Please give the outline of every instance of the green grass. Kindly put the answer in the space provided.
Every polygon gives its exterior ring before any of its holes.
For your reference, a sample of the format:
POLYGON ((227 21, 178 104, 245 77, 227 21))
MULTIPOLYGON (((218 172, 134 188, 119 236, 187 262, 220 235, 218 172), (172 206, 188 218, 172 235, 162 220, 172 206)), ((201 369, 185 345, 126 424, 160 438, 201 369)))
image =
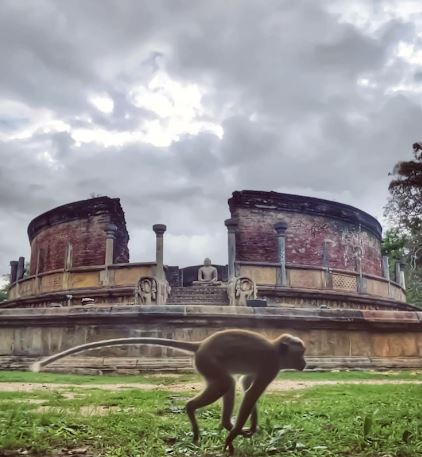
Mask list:
POLYGON ((395 370, 390 371, 332 371, 328 372, 306 371, 303 372, 293 371, 280 372, 278 379, 294 380, 301 381, 305 380, 310 381, 352 381, 359 380, 363 381, 368 380, 397 380, 422 381, 422 370, 409 370, 405 371, 395 370))
MULTIPOLYGON (((177 393, 166 391, 145 391, 134 389, 112 391, 75 387, 49 391, 41 387, 33 392, 0 393, 0 456, 7 450, 9 456, 24 450, 44 457, 49 454, 66 456, 70 449, 86 449, 85 456, 125 457, 152 456, 186 457, 191 456, 214 457, 223 455, 222 448, 226 432, 219 429, 220 404, 205 408, 198 413, 202 436, 200 447, 192 445, 189 423, 184 411, 184 404, 191 393, 177 393)), ((238 438, 235 442, 236 455, 242 457, 284 456, 307 457, 311 456, 414 457, 422 455, 422 385, 415 384, 395 385, 349 385, 345 384, 265 394, 259 404, 260 431, 251 439, 238 438)), ((317 380, 330 379, 334 376, 360 374, 363 380, 372 373, 303 373, 300 379, 318 375, 317 380)), ((52 376, 54 383, 58 382, 55 374, 43 373, 18 381, 39 379, 52 376)), ((11 373, 1 372, 0 379, 10 381, 14 379, 11 373)), ((61 382, 75 382, 67 376, 60 375, 61 382)), ((393 378, 407 377, 410 373, 400 373, 393 378)), ((116 377, 127 381, 134 382, 132 377, 116 377)), ((88 377, 97 383, 101 377, 88 377)), ((150 383, 150 376, 139 378, 150 383)), ((179 378, 171 381, 179 383, 179 378)))
POLYGON ((145 375, 77 375, 45 372, 37 373, 18 371, 0 371, 0 382, 25 382, 34 383, 75 384, 79 385, 84 384, 120 384, 124 383, 157 384, 162 384, 166 385, 174 383, 179 383, 190 382, 199 378, 196 374, 191 373, 176 375, 157 374, 145 375))
MULTIPOLYGON (((44 372, 38 373, 15 371, 0 371, 0 382, 19 382, 42 383, 55 383, 59 384, 63 383, 78 384, 107 384, 136 383, 159 384, 170 385, 174 383, 197 382, 200 378, 197 374, 191 373, 176 375, 161 374, 157 375, 153 374, 145 375, 98 375, 94 376, 90 375, 76 375, 44 372)), ((301 372, 291 371, 281 372, 277 379, 318 381, 329 380, 335 381, 360 380, 418 380, 422 381, 422 370, 416 370, 400 371, 397 370, 393 371, 357 371, 319 372, 309 371, 301 372)))

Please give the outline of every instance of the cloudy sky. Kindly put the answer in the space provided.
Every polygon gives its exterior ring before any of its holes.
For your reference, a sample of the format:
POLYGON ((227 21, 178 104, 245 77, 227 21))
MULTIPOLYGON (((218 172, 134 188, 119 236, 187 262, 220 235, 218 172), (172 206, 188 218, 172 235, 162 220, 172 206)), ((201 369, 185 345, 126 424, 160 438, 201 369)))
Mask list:
POLYGON ((207 255, 216 263, 226 263, 226 232, 223 221, 229 216, 227 201, 233 191, 245 189, 270 190, 327 198, 356 206, 380 218, 387 198, 388 173, 397 161, 411 158, 411 143, 422 138, 422 1, 244 0, 183 1, 97 0, 0 0, 0 231, 0 274, 9 272, 9 261, 30 252, 25 228, 33 217, 56 206, 97 194, 121 198, 131 238, 131 261, 154 260, 154 235, 150 227, 155 223, 166 223, 165 263, 182 265, 197 264, 207 255))

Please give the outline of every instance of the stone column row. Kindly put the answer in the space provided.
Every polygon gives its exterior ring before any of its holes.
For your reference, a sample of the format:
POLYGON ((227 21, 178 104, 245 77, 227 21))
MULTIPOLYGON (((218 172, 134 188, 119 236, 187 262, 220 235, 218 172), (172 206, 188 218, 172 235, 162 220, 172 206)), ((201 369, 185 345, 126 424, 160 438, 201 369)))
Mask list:
MULTIPOLYGON (((162 224, 155 224, 152 228, 156 235, 156 252, 157 274, 160 278, 164 278, 163 251, 163 236, 166 230, 166 225, 162 224)), ((118 228, 115 224, 110 223, 105 226, 106 240, 105 266, 113 265, 114 261, 114 241, 115 241, 118 228)))
POLYGON ((285 233, 288 226, 288 224, 283 221, 280 221, 273 226, 277 234, 277 261, 279 265, 277 271, 277 275, 276 284, 280 286, 287 287, 286 259, 285 251, 286 251, 285 233))
MULTIPOLYGON (((277 243, 278 247, 277 252, 277 262, 279 266, 277 270, 277 285, 282 286, 287 286, 287 279, 285 255, 285 233, 288 226, 283 220, 273 225, 277 235, 277 243)), ((228 277, 229 281, 236 276, 236 230, 239 222, 232 218, 226 220, 225 223, 228 233, 228 277)))
POLYGON ((18 281, 23 278, 25 270, 25 258, 20 256, 18 261, 10 261, 10 283, 12 284, 18 281))
POLYGON ((237 221, 234 219, 228 219, 224 221, 228 231, 228 279, 229 281, 236 276, 235 266, 236 256, 236 235, 237 221))
POLYGON ((163 259, 163 236, 166 230, 166 225, 162 224, 155 224, 152 228, 156 235, 156 274, 157 278, 163 280, 165 279, 163 259))
MULTIPOLYGON (((403 268, 404 265, 399 261, 398 260, 395 264, 395 282, 397 283, 404 289, 406 288, 405 279, 403 268)), ((390 282, 389 257, 387 256, 383 256, 382 259, 383 270, 383 274, 384 278, 390 282)))

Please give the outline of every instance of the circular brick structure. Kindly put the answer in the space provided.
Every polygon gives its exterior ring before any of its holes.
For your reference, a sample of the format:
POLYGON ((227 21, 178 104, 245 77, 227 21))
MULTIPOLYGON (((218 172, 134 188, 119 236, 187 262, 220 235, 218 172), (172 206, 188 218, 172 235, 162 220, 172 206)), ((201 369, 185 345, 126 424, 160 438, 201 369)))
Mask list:
POLYGON ((58 207, 40 215, 31 221, 28 227, 28 234, 31 247, 30 275, 38 274, 65 268, 104 265, 106 241, 106 230, 110 223, 116 226, 116 240, 114 244, 113 263, 127 263, 129 259, 128 243, 129 237, 126 227, 124 215, 119 198, 100 197, 91 199, 75 202, 58 207))
MULTIPOLYGON (((9 299, 0 305, 0 328, 4 329, 0 368, 21 369, 40 358, 82 343, 116 337, 145 336, 198 341, 223 328, 240 328, 258 331, 272 338, 284 332, 292 332, 303 338, 307 346, 307 359, 309 367, 328 368, 422 367, 422 314, 413 306, 405 302, 405 292, 397 270, 394 280, 383 276, 381 249, 381 226, 373 217, 351 206, 315 198, 271 192, 241 191, 234 193, 229 202, 231 218, 226 224, 228 231, 228 255, 230 270, 235 276, 251 278, 256 284, 258 296, 267 307, 229 306, 227 285, 219 287, 179 287, 192 283, 199 267, 182 268, 166 266, 165 273, 173 288, 167 304, 135 305, 135 292, 140 278, 155 276, 161 263, 164 224, 152 226, 157 236, 156 261, 128 263, 128 235, 119 199, 101 197, 60 206, 37 217, 29 224, 28 233, 31 244, 31 270, 29 276, 17 276, 9 289, 9 299)), ((115 347, 103 349, 65 361, 54 369, 94 373, 139 371, 146 369, 186 369, 191 362, 168 348, 130 347, 124 349, 115 347)), ((11 264, 23 273, 23 257, 11 264)), ((219 268, 219 279, 226 280, 225 269, 219 268)))
POLYGON ((291 265, 323 267, 378 276, 382 276, 381 235, 382 229, 378 221, 367 213, 348 205, 316 198, 280 193, 243 190, 245 191, 234 192, 229 204, 232 218, 237 221, 236 240, 236 260, 242 262, 277 262, 277 224, 284 223, 287 227, 285 231, 285 247, 286 263, 291 265))

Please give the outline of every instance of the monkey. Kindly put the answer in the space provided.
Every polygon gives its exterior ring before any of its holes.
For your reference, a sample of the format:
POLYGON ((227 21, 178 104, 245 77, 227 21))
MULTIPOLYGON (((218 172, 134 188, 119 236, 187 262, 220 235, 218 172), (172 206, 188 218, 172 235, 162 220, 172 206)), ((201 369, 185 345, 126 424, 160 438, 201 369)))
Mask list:
POLYGON ((238 436, 250 437, 256 432, 258 420, 256 403, 267 387, 276 377, 280 369, 293 369, 302 370, 307 366, 304 358, 305 346, 302 340, 289 334, 283 334, 277 338, 270 340, 258 333, 246 330, 234 329, 219 331, 199 342, 187 342, 178 340, 144 337, 133 337, 102 340, 77 346, 55 354, 33 364, 31 368, 35 372, 54 361, 69 355, 106 346, 142 344, 164 346, 194 354, 195 369, 204 378, 206 385, 203 391, 186 403, 186 410, 193 433, 193 442, 197 443, 201 433, 195 416, 196 410, 206 406, 222 398, 223 404, 221 420, 221 426, 229 431, 223 448, 232 455, 234 451, 233 441, 238 436), (244 394, 235 423, 231 422, 235 396, 235 374, 243 375, 241 379, 244 394), (250 417, 250 429, 242 428, 250 417))

